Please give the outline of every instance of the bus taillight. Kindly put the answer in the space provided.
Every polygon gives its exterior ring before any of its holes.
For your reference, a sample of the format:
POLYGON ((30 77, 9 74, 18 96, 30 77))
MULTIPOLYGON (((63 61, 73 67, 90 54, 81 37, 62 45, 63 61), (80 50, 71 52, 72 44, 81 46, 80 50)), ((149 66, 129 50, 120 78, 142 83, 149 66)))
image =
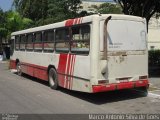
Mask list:
POLYGON ((100 80, 99 79, 98 84, 105 84, 109 83, 109 80, 100 80))
POLYGON ((139 76, 139 78, 140 80, 144 79, 148 79, 148 78, 147 74, 146 76, 139 76))

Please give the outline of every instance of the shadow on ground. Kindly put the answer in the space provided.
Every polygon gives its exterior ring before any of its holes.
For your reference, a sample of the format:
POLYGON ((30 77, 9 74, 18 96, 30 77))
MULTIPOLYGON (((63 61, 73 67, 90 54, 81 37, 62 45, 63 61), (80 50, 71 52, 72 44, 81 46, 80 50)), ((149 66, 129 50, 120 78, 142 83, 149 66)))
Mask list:
POLYGON ((64 89, 60 89, 60 91, 67 94, 77 98, 82 99, 86 101, 91 102, 91 103, 99 105, 109 103, 121 101, 126 100, 134 99, 142 97, 144 97, 144 94, 141 93, 134 90, 129 90, 113 91, 108 92, 96 93, 92 94, 90 93, 86 93, 74 91, 72 91, 64 89))
MULTIPOLYGON (((113 91, 109 92, 95 93, 87 93, 75 91, 68 90, 60 87, 58 90, 59 91, 63 93, 67 94, 73 97, 81 99, 85 101, 87 101, 91 103, 99 105, 109 103, 121 101, 127 100, 134 99, 146 96, 144 94, 144 93, 139 92, 132 89, 128 90, 113 91)), ((36 78, 29 76, 25 74, 23 74, 23 78, 24 77, 37 83, 39 83, 49 87, 49 85, 47 81, 40 80, 36 78)))
POLYGON ((149 65, 149 71, 148 69, 149 75, 149 77, 153 77, 157 78, 160 77, 160 67, 150 67, 149 65))

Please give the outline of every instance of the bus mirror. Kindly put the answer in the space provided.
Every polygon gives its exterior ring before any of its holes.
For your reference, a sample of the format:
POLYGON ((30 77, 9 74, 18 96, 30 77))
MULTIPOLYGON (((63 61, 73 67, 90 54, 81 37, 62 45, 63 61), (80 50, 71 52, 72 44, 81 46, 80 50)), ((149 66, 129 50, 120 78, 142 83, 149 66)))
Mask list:
POLYGON ((107 58, 107 38, 108 34, 107 29, 107 25, 109 21, 112 17, 113 16, 109 16, 104 22, 104 32, 103 30, 104 34, 104 37, 103 35, 104 39, 104 49, 103 58, 101 59, 106 60, 107 58))

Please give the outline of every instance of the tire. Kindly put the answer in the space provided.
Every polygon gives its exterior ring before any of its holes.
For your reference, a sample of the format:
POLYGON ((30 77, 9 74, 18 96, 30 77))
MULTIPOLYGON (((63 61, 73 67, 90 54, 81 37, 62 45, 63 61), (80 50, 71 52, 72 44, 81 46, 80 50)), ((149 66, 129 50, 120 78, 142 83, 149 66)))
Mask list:
POLYGON ((50 87, 55 90, 58 89, 58 78, 56 70, 54 68, 50 68, 48 75, 49 83, 50 87))
POLYGON ((137 89, 143 97, 147 97, 148 95, 148 87, 139 87, 141 88, 137 88, 137 89))
POLYGON ((17 72, 17 73, 20 77, 22 75, 22 71, 20 62, 18 62, 16 66, 17 72))

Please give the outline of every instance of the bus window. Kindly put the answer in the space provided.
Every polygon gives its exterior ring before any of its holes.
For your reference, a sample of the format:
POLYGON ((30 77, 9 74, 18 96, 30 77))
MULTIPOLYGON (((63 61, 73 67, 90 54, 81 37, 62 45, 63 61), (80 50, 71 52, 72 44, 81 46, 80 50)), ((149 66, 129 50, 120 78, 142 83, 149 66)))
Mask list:
POLYGON ((21 35, 20 38, 20 50, 25 50, 26 40, 26 35, 21 35))
POLYGON ((35 32, 34 43, 34 50, 37 51, 42 51, 43 44, 42 43, 42 33, 41 32, 37 32, 36 34, 35 32))
POLYGON ((18 50, 19 50, 20 37, 21 36, 15 36, 15 49, 18 50))
POLYGON ((71 51, 72 53, 81 54, 89 54, 90 40, 90 26, 88 25, 83 25, 85 26, 81 26, 73 27, 72 30, 72 36, 71 47, 71 51))
POLYGON ((45 31, 44 35, 45 37, 43 41, 44 45, 44 52, 53 52, 54 50, 54 31, 52 30, 48 30, 50 31, 45 31))
POLYGON ((55 40, 56 38, 55 44, 56 42, 56 52, 68 53, 69 51, 69 29, 65 28, 63 29, 56 30, 56 37, 55 40))
POLYGON ((33 34, 28 34, 27 37, 27 41, 26 48, 28 51, 32 51, 33 49, 33 34))

